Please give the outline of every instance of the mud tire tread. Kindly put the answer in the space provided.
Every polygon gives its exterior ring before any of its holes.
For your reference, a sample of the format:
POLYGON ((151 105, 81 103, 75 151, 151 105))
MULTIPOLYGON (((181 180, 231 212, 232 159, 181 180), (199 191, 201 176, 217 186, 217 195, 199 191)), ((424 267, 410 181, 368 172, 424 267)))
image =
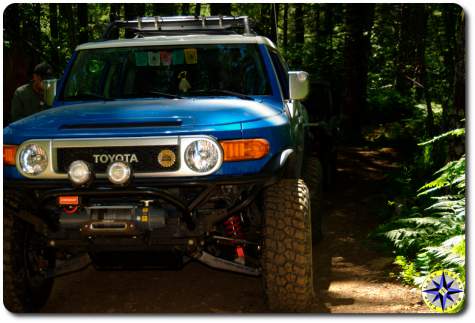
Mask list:
POLYGON ((284 179, 266 189, 264 196, 264 208, 265 218, 263 256, 263 276, 267 302, 271 310, 282 312, 302 312, 309 308, 314 299, 312 255, 312 243, 310 209, 309 191, 304 181, 300 179, 284 179))
POLYGON ((322 221, 323 217, 323 180, 324 178, 322 165, 319 159, 315 157, 307 157, 304 161, 302 176, 310 192, 312 227, 313 237, 314 241, 319 241, 323 239, 322 221))
POLYGON ((15 313, 25 313, 38 311, 46 302, 51 292, 53 283, 53 279, 46 279, 39 289, 33 291, 28 282, 25 266, 22 256, 24 253, 24 244, 21 238, 25 236, 26 230, 33 230, 31 226, 25 222, 14 216, 16 210, 8 203, 4 201, 3 230, 3 299, 5 308, 9 311, 15 313))

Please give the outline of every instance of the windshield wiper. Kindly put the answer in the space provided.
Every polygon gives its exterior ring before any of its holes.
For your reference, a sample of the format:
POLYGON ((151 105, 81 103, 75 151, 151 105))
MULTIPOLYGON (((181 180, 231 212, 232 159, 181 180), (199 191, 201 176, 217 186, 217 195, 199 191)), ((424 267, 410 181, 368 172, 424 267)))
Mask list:
POLYGON ((147 97, 161 97, 173 99, 183 99, 183 97, 176 94, 174 94, 158 91, 147 91, 149 92, 139 93, 129 94, 125 96, 128 97, 132 97, 136 98, 147 97))
POLYGON ((64 100, 96 100, 94 99, 108 101, 116 100, 113 98, 107 97, 100 95, 92 93, 84 93, 79 95, 73 96, 69 96, 64 98, 64 100))
POLYGON ((237 92, 231 91, 232 90, 218 89, 209 89, 205 90, 199 90, 187 92, 190 94, 198 94, 205 95, 209 94, 210 95, 217 94, 221 94, 225 95, 234 96, 244 100, 254 100, 254 98, 248 95, 237 92))

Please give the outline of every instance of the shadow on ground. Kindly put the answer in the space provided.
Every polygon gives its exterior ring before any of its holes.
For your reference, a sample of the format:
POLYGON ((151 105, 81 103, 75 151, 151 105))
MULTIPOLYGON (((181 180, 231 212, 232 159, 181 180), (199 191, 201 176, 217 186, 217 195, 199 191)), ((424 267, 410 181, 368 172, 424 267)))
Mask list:
MULTIPOLYGON (((387 184, 387 174, 398 167, 395 152, 390 149, 370 150, 352 147, 342 147, 339 154, 337 184, 334 190, 325 195, 324 239, 314 246, 316 302, 310 311, 316 313, 408 313, 428 311, 422 304, 419 291, 405 287, 388 278, 388 271, 392 269, 392 258, 375 250, 366 236, 381 222, 376 212, 386 203, 382 188, 387 184)), ((85 313, 264 313, 268 312, 262 297, 261 279, 212 269, 197 263, 190 263, 179 271, 96 271, 92 266, 81 272, 59 278, 55 284, 52 297, 42 312, 85 313)))

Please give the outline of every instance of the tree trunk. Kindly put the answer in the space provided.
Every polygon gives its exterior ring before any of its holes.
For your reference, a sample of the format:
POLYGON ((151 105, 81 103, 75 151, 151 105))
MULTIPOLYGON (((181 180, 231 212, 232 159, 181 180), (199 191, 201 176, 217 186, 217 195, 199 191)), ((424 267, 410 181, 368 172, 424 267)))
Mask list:
POLYGON ((231 3, 211 3, 210 6, 210 13, 212 16, 216 16, 220 15, 225 16, 230 16, 232 7, 231 8, 231 3))
POLYGON ((75 48, 77 45, 76 30, 74 13, 73 12, 73 8, 71 3, 64 3, 59 6, 61 15, 67 23, 67 27, 68 43, 70 48, 75 48))
POLYGON ((409 41, 409 37, 408 33, 410 33, 408 14, 407 15, 408 7, 402 3, 400 11, 400 23, 398 45, 398 55, 396 59, 396 74, 395 87, 401 95, 408 95, 410 87, 406 77, 407 71, 406 73, 408 57, 412 54, 412 50, 411 45, 409 41))
POLYGON ((125 19, 128 20, 136 20, 138 16, 139 17, 140 17, 144 16, 145 10, 145 4, 141 3, 125 3, 124 6, 124 11, 125 19))
MULTIPOLYGON (((464 127, 465 111, 466 106, 465 99, 465 80, 466 76, 465 71, 465 61, 466 57, 465 50, 465 19, 463 10, 459 10, 459 13, 457 19, 456 36, 454 68, 453 102, 453 110, 449 115, 450 128, 452 129, 464 127)), ((454 160, 460 158, 461 155, 465 153, 465 141, 459 137, 457 138, 453 138, 449 144, 449 160, 454 160)))
POLYGON ((181 8, 181 13, 183 16, 187 16, 190 15, 190 3, 182 3, 181 8))
POLYGON ((298 66, 302 65, 302 55, 304 43, 305 39, 304 38, 305 29, 304 25, 303 4, 300 3, 295 5, 294 21, 295 31, 295 39, 296 51, 300 54, 296 56, 296 58, 294 64, 298 66))
POLYGON ((288 10, 289 6, 288 3, 284 3, 283 6, 284 6, 283 15, 283 28, 282 37, 283 35, 282 41, 282 45, 284 52, 285 53, 286 53, 288 45, 288 10))
POLYGON ((153 6, 154 15, 157 16, 175 16, 177 13, 177 8, 175 3, 164 3, 162 4, 158 3, 154 3, 153 6))
POLYGON ((201 15, 201 5, 200 3, 196 3, 194 12, 194 16, 197 17, 201 15))
POLYGON ((344 49, 344 75, 343 80, 345 89, 343 97, 342 120, 343 134, 347 140, 356 142, 360 140, 361 136, 361 126, 362 116, 366 107, 368 62, 370 51, 370 39, 374 13, 374 4, 350 4, 346 6, 345 25, 345 29, 346 35, 344 49))
POLYGON ((110 5, 110 12, 109 16, 110 22, 121 19, 120 18, 120 14, 121 4, 119 3, 114 3, 110 5))
POLYGON ((79 43, 83 43, 88 42, 89 38, 88 33, 88 4, 86 3, 79 3, 77 6, 78 11, 78 15, 79 37, 79 43))
POLYGON ((42 51, 43 49, 42 45, 41 20, 41 4, 38 3, 33 5, 34 11, 34 23, 33 27, 32 34, 30 35, 32 42, 38 50, 42 51))
POLYGON ((326 3, 324 9, 324 23, 322 36, 323 36, 325 43, 330 50, 331 52, 332 48, 332 40, 334 24, 335 24, 334 19, 334 15, 333 11, 335 7, 331 4, 326 3))
POLYGON ((340 4, 332 4, 326 3, 324 4, 318 4, 320 13, 319 26, 317 33, 315 37, 316 41, 314 45, 315 56, 315 60, 319 62, 319 75, 321 78, 332 82, 333 89, 338 92, 342 92, 341 72, 342 74, 341 68, 335 68, 335 58, 342 57, 342 50, 334 48, 333 41, 334 29, 336 25, 340 26, 344 26, 344 6, 340 4), (340 87, 339 91, 336 87, 340 87), (337 70, 339 75, 335 71, 337 70))
POLYGON ((271 20, 270 18, 271 24, 271 28, 270 39, 276 44, 277 44, 278 36, 278 30, 277 25, 278 27, 278 22, 279 4, 277 3, 273 3, 275 4, 271 4, 271 20))
POLYGON ((4 11, 4 25, 6 30, 13 31, 19 34, 20 30, 20 20, 18 4, 17 3, 13 3, 6 7, 4 11))
MULTIPOLYGON (((145 12, 145 4, 141 3, 125 3, 124 6, 124 11, 125 19, 128 20, 135 20, 139 17, 143 17, 145 12)), ((130 31, 131 30, 126 30, 125 33, 125 38, 131 38, 134 36, 134 32, 130 31)))
POLYGON ((427 134, 431 137, 435 135, 433 110, 432 109, 431 103, 430 84, 427 75, 427 70, 425 57, 426 47, 428 12, 425 4, 414 4, 414 11, 416 16, 419 17, 415 24, 417 31, 415 35, 416 50, 415 55, 415 80, 417 81, 416 86, 416 99, 420 100, 423 96, 426 103, 427 116, 426 119, 426 128, 427 134))
POLYGON ((29 56, 25 54, 25 50, 21 42, 12 41, 20 37, 21 37, 19 5, 14 2, 4 9, 4 35, 3 33, 4 40, 11 40, 11 46, 4 46, 3 51, 3 120, 4 126, 9 125, 11 110, 11 103, 13 96, 13 94, 17 87, 25 82, 28 78, 28 69, 27 64, 29 56))
MULTIPOLYGON (((120 20, 120 18, 121 4, 117 3, 114 3, 110 5, 110 9, 109 18, 110 23, 111 23, 117 20, 120 20)), ((115 39, 119 38, 119 31, 120 30, 116 29, 112 31, 111 30, 110 37, 111 39, 115 39)))
POLYGON ((60 60, 59 61, 58 43, 59 39, 58 16, 58 6, 56 3, 52 3, 50 4, 49 5, 49 15, 50 33, 51 41, 53 45, 51 49, 52 52, 51 57, 51 62, 53 66, 59 66, 60 60))
POLYGON ((455 61, 454 72, 455 70, 454 79, 454 91, 453 95, 454 101, 454 113, 450 117, 454 120, 453 124, 456 126, 460 126, 462 124, 461 120, 465 118, 465 21, 464 12, 465 11, 461 10, 458 16, 456 38, 455 61))
POLYGON ((318 39, 318 37, 320 33, 320 10, 321 12, 320 4, 318 3, 314 5, 316 6, 315 9, 315 36, 316 38, 314 39, 318 39))
POLYGON ((418 45, 418 38, 420 22, 421 17, 419 17, 420 12, 420 8, 424 4, 402 4, 400 19, 400 31, 398 45, 399 43, 398 49, 396 76, 396 88, 402 96, 409 96, 411 88, 416 84, 414 81, 416 76, 415 65, 416 49, 418 45))
MULTIPOLYGON (((447 82, 447 93, 454 94, 454 62, 456 38, 456 25, 458 6, 456 5, 443 5, 448 6, 447 10, 443 10, 444 33, 445 37, 440 43, 440 49, 443 54, 444 60, 444 75, 447 82)), ((453 99, 452 95, 446 95, 443 103, 442 122, 442 131, 449 131, 449 116, 451 108, 453 105, 453 99)))

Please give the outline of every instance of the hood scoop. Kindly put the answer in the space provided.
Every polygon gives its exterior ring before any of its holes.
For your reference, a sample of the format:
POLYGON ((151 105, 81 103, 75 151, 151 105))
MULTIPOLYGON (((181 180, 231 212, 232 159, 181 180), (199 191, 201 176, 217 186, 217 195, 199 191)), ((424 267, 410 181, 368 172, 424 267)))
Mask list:
POLYGON ((175 119, 177 120, 163 121, 159 121, 137 122, 125 122, 103 123, 97 123, 75 124, 67 124, 61 125, 59 129, 100 129, 123 128, 142 128, 151 127, 155 128, 160 127, 165 127, 182 126, 182 119, 175 119))

